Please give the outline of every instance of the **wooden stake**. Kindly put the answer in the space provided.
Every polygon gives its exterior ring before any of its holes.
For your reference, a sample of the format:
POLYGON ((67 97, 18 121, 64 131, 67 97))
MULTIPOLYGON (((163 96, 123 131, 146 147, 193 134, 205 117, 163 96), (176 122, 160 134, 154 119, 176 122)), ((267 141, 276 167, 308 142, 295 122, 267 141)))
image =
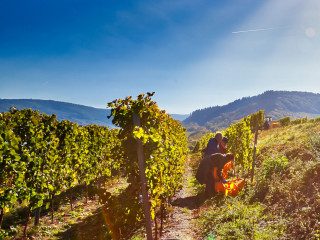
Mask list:
POLYGON ((0 230, 1 228, 4 217, 4 208, 1 209, 0 220, 0 230))
POLYGON ((257 145, 258 133, 258 124, 256 124, 255 131, 254 145, 253 152, 252 168, 251 175, 251 183, 253 183, 254 174, 254 170, 256 157, 256 149, 257 145))
POLYGON ((54 195, 52 195, 51 202, 51 222, 53 225, 54 219, 54 195))
POLYGON ((233 174, 232 181, 234 176, 235 176, 235 172, 236 158, 236 151, 237 141, 234 147, 234 155, 233 168, 233 172, 232 176, 233 174))
POLYGON ((31 210, 29 209, 31 209, 29 206, 28 210, 27 219, 25 226, 24 233, 24 239, 27 240, 27 231, 30 215, 31 210))
POLYGON ((163 229, 163 224, 164 214, 164 210, 163 203, 161 203, 160 211, 161 215, 160 230, 160 237, 162 237, 163 229))
POLYGON ((70 192, 69 196, 70 202, 71 211, 73 211, 73 203, 72 205, 73 200, 72 196, 73 194, 73 190, 74 189, 70 188, 70 192))
POLYGON ((156 215, 154 219, 155 227, 155 240, 159 239, 158 238, 158 234, 157 231, 158 233, 157 228, 157 218, 156 215))
POLYGON ((35 213, 34 225, 36 226, 39 225, 40 216, 41 208, 39 207, 40 208, 36 208, 34 213, 35 213))
POLYGON ((87 181, 85 185, 86 189, 86 204, 88 204, 88 186, 87 181))
MULTIPOLYGON (((152 232, 152 224, 150 207, 148 194, 147 189, 147 182, 145 174, 144 155, 143 150, 143 146, 142 142, 140 138, 136 138, 137 144, 137 153, 139 169, 140 181, 142 193, 143 201, 143 206, 145 218, 145 223, 147 235, 147 240, 151 240, 153 239, 152 232)), ((140 118, 135 113, 133 116, 133 122, 135 126, 140 127, 140 118)))

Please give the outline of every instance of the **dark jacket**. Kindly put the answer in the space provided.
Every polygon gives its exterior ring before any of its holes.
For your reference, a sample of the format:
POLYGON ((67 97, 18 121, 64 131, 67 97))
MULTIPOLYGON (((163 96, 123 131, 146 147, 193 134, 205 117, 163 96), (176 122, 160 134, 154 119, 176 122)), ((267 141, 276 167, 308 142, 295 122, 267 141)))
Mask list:
POLYGON ((208 156, 204 157, 201 161, 198 169, 196 174, 196 178, 200 184, 204 184, 208 183, 213 176, 212 175, 212 169, 217 166, 217 174, 221 181, 222 179, 223 181, 222 173, 221 173, 224 166, 228 161, 225 154, 218 153, 208 156))
POLYGON ((205 155, 206 156, 211 156, 209 155, 217 153, 221 152, 219 150, 219 145, 215 138, 211 138, 208 143, 206 148, 205 155))

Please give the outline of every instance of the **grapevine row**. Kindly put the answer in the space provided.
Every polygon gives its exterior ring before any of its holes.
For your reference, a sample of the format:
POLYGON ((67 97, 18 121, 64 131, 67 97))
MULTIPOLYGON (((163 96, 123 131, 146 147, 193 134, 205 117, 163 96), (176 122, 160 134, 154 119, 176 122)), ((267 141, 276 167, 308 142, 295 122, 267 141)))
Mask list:
MULTIPOLYGON (((236 123, 230 125, 230 127, 223 131, 223 134, 229 139, 227 147, 228 152, 234 153, 236 160, 236 164, 244 170, 249 171, 252 165, 253 145, 252 146, 253 138, 253 133, 256 126, 261 127, 263 126, 264 116, 264 110, 261 110, 248 116, 242 119, 236 123)), ((214 133, 208 133, 201 138, 196 144, 195 146, 194 153, 206 147, 206 145, 210 138, 214 137, 214 133)))
POLYGON ((142 140, 145 163, 145 172, 151 207, 151 214, 154 219, 159 212, 163 215, 170 199, 181 185, 186 157, 188 151, 186 131, 179 121, 172 119, 170 115, 161 110, 151 98, 152 94, 141 95, 135 101, 130 97, 123 100, 118 99, 108 104, 111 109, 111 114, 114 124, 121 129, 108 130, 108 128, 91 125, 83 127, 68 121, 57 121, 54 115, 50 116, 26 109, 19 111, 12 108, 9 112, 0 114, 0 151, 1 161, 0 178, 1 182, 0 189, 0 205, 2 216, 17 202, 27 202, 29 215, 31 211, 41 206, 65 190, 71 188, 77 184, 83 183, 87 184, 91 181, 102 176, 110 176, 112 169, 121 169, 122 173, 125 173, 132 188, 136 189, 135 194, 139 196, 140 177, 137 161, 137 138, 142 140), (133 123, 133 115, 138 116, 141 124, 137 127, 133 123))
POLYGON ((5 213, 9 211, 18 202, 23 203, 27 203, 29 215, 31 211, 41 206, 47 201, 47 208, 50 203, 48 200, 52 199, 61 192, 74 186, 83 183, 87 184, 94 179, 98 179, 103 176, 110 176, 111 170, 119 167, 120 150, 117 136, 118 130, 108 128, 94 125, 84 126, 80 126, 69 121, 58 121, 55 115, 49 116, 30 109, 17 110, 12 107, 9 112, 0 114, 0 199, 1 223, 5 213))
POLYGON ((131 96, 123 100, 117 99, 107 105, 111 108, 111 116, 113 116, 113 123, 120 128, 119 136, 124 154, 124 168, 132 185, 137 187, 136 194, 139 194, 139 170, 137 162, 137 151, 136 138, 142 139, 143 147, 146 170, 145 171, 150 199, 151 205, 151 213, 153 220, 156 216, 157 212, 161 211, 161 217, 165 209, 170 198, 181 185, 186 157, 188 151, 187 144, 187 137, 184 129, 179 121, 175 120, 168 114, 159 108, 155 102, 151 100, 153 93, 142 94, 137 97, 137 100, 133 100, 131 96), (133 121, 134 115, 140 119, 140 127, 134 125, 133 121))

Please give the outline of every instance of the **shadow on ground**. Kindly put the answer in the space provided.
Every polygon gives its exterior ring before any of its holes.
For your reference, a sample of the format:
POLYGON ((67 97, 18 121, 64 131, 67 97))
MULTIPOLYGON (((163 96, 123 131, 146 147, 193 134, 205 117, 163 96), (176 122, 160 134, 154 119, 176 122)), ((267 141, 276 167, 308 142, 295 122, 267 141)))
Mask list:
POLYGON ((90 216, 84 219, 79 223, 73 224, 69 229, 64 232, 57 234, 57 238, 64 240, 95 240, 118 239, 129 239, 141 225, 141 221, 136 220, 142 218, 141 207, 138 199, 138 195, 132 192, 132 190, 129 186, 124 192, 117 196, 111 196, 111 194, 107 194, 108 198, 103 200, 105 200, 105 204, 90 216))
POLYGON ((175 200, 171 203, 171 205, 183 208, 187 208, 191 210, 196 209, 202 206, 202 204, 209 198, 204 194, 206 193, 199 193, 198 195, 194 196, 187 197, 183 198, 179 198, 175 200))
POLYGON ((93 215, 86 218, 81 222, 76 224, 71 225, 71 228, 64 232, 57 235, 58 239, 69 240, 82 240, 86 239, 93 240, 108 239, 112 239, 108 229, 107 228, 104 222, 104 220, 101 209, 99 209, 93 213, 93 215))

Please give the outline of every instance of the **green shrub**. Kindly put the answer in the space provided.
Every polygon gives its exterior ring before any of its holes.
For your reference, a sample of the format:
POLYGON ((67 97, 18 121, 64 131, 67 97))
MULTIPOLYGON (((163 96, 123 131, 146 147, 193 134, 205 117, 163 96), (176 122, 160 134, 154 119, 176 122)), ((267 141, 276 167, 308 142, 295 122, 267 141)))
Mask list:
POLYGON ((288 126, 290 123, 290 117, 285 117, 278 120, 280 122, 280 126, 288 126))
POLYGON ((305 118, 297 119, 291 121, 290 124, 293 125, 306 123, 308 121, 306 116, 305 118))
POLYGON ((306 123, 308 121, 307 117, 305 117, 301 119, 301 123, 306 123))
POLYGON ((301 124, 301 119, 296 119, 294 120, 293 120, 289 123, 292 125, 301 124))
POLYGON ((253 187, 249 187, 245 186, 244 190, 248 191, 247 192, 247 196, 244 196, 248 199, 248 203, 253 204, 251 203, 258 202, 263 202, 267 195, 269 191, 269 181, 268 181, 264 179, 259 179, 254 185, 253 187))
POLYGON ((320 150, 320 137, 317 133, 313 133, 309 135, 305 143, 306 144, 306 148, 312 152, 313 154, 317 155, 320 150))
POLYGON ((195 153, 196 153, 200 151, 200 143, 201 142, 197 141, 195 147, 194 147, 192 152, 195 153))
POLYGON ((270 157, 266 159, 263 162, 263 166, 262 175, 264 179, 272 178, 270 177, 274 174, 282 174, 289 166, 289 162, 287 158, 288 157, 283 156, 282 157, 274 158, 270 157))

